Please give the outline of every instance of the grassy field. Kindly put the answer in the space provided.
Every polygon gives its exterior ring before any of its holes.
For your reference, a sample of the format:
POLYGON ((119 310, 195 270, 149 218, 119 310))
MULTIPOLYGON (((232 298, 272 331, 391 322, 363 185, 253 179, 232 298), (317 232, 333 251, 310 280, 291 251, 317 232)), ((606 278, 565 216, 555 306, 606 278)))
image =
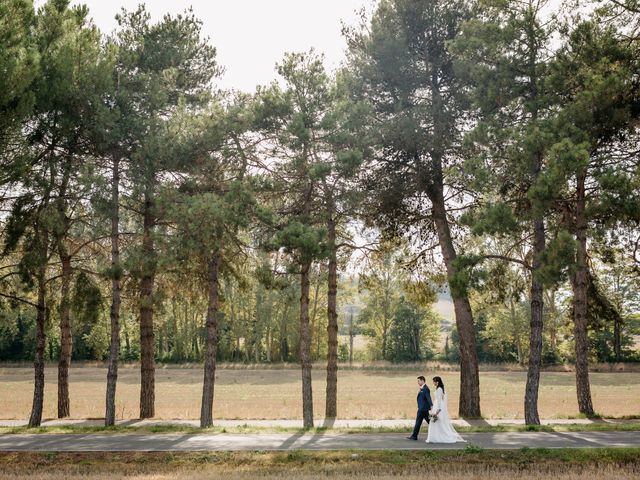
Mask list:
MULTIPOLYGON (((407 433, 407 426, 391 427, 315 427, 310 429, 289 427, 258 427, 249 425, 235 426, 215 426, 207 428, 179 425, 150 425, 138 426, 120 425, 108 427, 101 425, 54 425, 52 426, 31 427, 25 426, 0 427, 0 434, 72 434, 85 435, 95 433, 105 434, 148 433, 214 434, 218 433, 241 434, 278 433, 300 434, 313 433, 319 434, 332 433, 346 434, 391 433, 407 433)), ((456 430, 460 433, 481 432, 489 433, 510 432, 580 432, 597 431, 601 432, 622 431, 634 431, 640 432, 640 422, 610 423, 596 422, 587 424, 535 425, 464 426, 456 426, 456 430)))
POLYGON ((82 454, 24 453, 12 453, 0 454, 0 478, 16 480, 27 479, 62 480, 88 479, 93 480, 116 479, 159 480, 181 478, 197 479, 224 478, 228 480, 247 480, 255 478, 301 480, 320 478, 385 480, 394 478, 448 480, 467 480, 484 478, 499 479, 525 479, 590 480, 595 477, 619 480, 637 479, 640 474, 640 449, 570 450, 554 450, 482 451, 471 449, 459 452, 411 451, 347 452, 310 452, 294 451, 286 453, 192 453, 188 454, 170 453, 86 453, 82 454))
MULTIPOLYGON (((219 369, 216 376, 214 416, 220 419, 301 419, 300 371, 296 370, 254 369, 249 370, 219 369)), ((412 418, 415 413, 415 376, 421 372, 403 371, 342 370, 339 374, 338 412, 340 418, 365 419, 397 419, 412 418)), ((156 414, 159 419, 193 419, 199 416, 202 374, 200 368, 158 368, 156 378, 156 414)), ((591 373, 594 407, 600 415, 612 417, 640 415, 640 372, 591 373)), ((526 374, 522 372, 482 372, 481 377, 482 411, 484 418, 523 418, 523 396, 526 374)), ((70 376, 71 418, 101 418, 104 414, 106 369, 94 367, 71 368, 70 376)), ((25 419, 29 415, 33 391, 33 374, 31 368, 3 367, 0 371, 0 419, 25 419)), ((574 373, 569 372, 542 372, 539 408, 542 418, 563 418, 577 416, 574 373)), ((120 370, 117 394, 117 419, 138 418, 139 384, 139 369, 128 367, 120 370)), ((57 371, 53 366, 46 369, 44 418, 54 418, 56 414, 57 371)), ((322 417, 324 411, 325 391, 324 371, 316 369, 313 374, 314 410, 316 417, 322 417)), ((459 376, 458 372, 443 372, 442 376, 447 387, 450 413, 458 410, 459 376)))

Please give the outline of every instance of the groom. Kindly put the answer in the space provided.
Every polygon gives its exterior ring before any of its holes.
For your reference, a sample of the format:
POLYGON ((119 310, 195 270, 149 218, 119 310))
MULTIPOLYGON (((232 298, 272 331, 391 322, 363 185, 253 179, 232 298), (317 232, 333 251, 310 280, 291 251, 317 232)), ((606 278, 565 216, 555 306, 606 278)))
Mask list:
POLYGON ((417 398, 418 409, 415 424, 412 435, 406 438, 412 440, 417 440, 418 436, 423 420, 429 423, 429 411, 433 406, 429 389, 424 376, 418 376, 417 378, 420 389, 417 398))

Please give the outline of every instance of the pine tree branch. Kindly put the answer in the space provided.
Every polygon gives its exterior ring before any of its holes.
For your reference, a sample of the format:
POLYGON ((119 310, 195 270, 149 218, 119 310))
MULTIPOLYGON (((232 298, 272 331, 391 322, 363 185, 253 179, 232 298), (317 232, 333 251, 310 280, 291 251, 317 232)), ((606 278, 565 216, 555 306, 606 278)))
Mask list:
POLYGON ((7 294, 0 292, 0 296, 18 301, 29 305, 35 307, 33 308, 38 308, 38 305, 34 303, 24 299, 8 294, 7 294))
POLYGON ((533 268, 527 262, 519 259, 502 255, 498 255, 492 254, 494 255, 482 255, 483 260, 484 259, 497 259, 515 263, 519 264, 525 267, 526 269, 530 270, 533 268))

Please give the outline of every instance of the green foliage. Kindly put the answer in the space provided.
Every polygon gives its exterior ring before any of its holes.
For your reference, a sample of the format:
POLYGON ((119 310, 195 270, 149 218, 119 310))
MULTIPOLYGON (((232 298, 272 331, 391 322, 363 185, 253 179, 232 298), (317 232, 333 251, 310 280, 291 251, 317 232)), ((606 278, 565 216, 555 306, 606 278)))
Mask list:
POLYGON ((338 88, 325 72, 322 58, 312 50, 307 53, 287 54, 276 68, 284 83, 285 90, 275 85, 258 92, 256 117, 259 125, 276 135, 277 141, 272 153, 284 159, 274 171, 274 191, 280 194, 273 207, 281 213, 276 221, 277 227, 263 243, 264 248, 273 251, 281 248, 290 258, 290 271, 297 271, 304 265, 323 260, 328 256, 330 247, 325 240, 326 232, 325 222, 330 214, 325 214, 325 209, 334 207, 345 190, 336 188, 336 175, 355 171, 362 157, 360 151, 354 148, 354 140, 347 123, 355 118, 346 100, 340 97, 338 88))
POLYGON ((430 308, 437 298, 434 286, 426 280, 414 278, 406 268, 402 265, 408 252, 400 249, 403 247, 392 242, 383 245, 371 257, 368 267, 360 277, 359 288, 364 295, 365 306, 357 318, 359 330, 372 339, 369 353, 373 360, 383 359, 395 362, 414 361, 433 358, 440 339, 440 319, 430 308))
POLYGON ((276 245, 283 247, 286 253, 293 254, 297 263, 305 263, 317 259, 323 258, 327 253, 327 249, 323 242, 325 235, 324 229, 311 227, 298 221, 293 221, 277 232, 274 240, 276 245))
POLYGON ((432 357, 439 338, 439 319, 432 311, 422 309, 401 297, 399 301, 395 306, 393 322, 389 331, 389 349, 388 358, 394 362, 419 361, 432 357))
POLYGON ((401 298, 395 308, 394 317, 392 325, 389 332, 389 358, 395 361, 417 361, 422 359, 421 345, 422 323, 422 319, 416 307, 401 298))
POLYGON ((25 0, 9 0, 0 3, 0 38, 3 46, 0 52, 0 70, 3 74, 0 78, 0 113, 0 153, 3 162, 7 160, 8 152, 6 148, 10 142, 18 140, 15 136, 19 130, 20 124, 31 113, 35 99, 32 86, 39 72, 39 57, 34 38, 30 35, 35 23, 35 16, 32 2, 25 0))
POLYGON ((446 44, 454 39, 462 21, 470 16, 469 5, 466 1, 441 2, 406 0, 385 0, 378 4, 369 25, 346 30, 351 76, 350 85, 354 96, 370 106, 369 137, 376 147, 367 152, 372 158, 365 172, 365 184, 369 190, 367 210, 362 213, 371 224, 398 235, 415 229, 424 243, 432 235, 434 227, 426 199, 435 200, 443 189, 443 181, 457 184, 454 166, 459 158, 455 152, 460 141, 465 117, 464 107, 466 100, 459 79, 453 68, 453 59, 446 44))
POLYGON ((470 226, 474 235, 508 235, 517 232, 519 227, 517 218, 512 209, 507 203, 501 202, 497 203, 489 203, 474 212, 468 212, 461 217, 461 222, 470 226))
POLYGON ((564 230, 560 230, 554 238, 549 241, 541 258, 541 266, 534 274, 547 286, 551 286, 555 285, 565 278, 568 270, 574 265, 576 242, 570 233, 564 230))
POLYGON ((35 315, 32 310, 16 306, 12 306, 4 302, 0 308, 0 358, 11 361, 14 360, 29 360, 33 358, 35 339, 35 315))
MULTIPOLYGON (((358 281, 339 274, 339 312, 346 303, 362 307, 355 330, 370 337, 370 358, 397 361, 429 359, 439 354, 440 321, 429 308, 446 281, 438 252, 431 254, 435 238, 433 202, 442 193, 458 258, 448 281, 453 296, 471 296, 480 360, 527 362, 530 312, 528 284, 533 276, 545 285, 544 360, 550 362, 572 361, 571 297, 566 279, 576 270, 576 179, 584 174, 589 274, 588 310, 591 360, 610 361, 619 340, 621 360, 637 359, 638 310, 637 245, 640 205, 637 151, 639 114, 637 1, 599 2, 597 12, 567 21, 554 14, 544 23, 534 4, 500 1, 381 0, 365 28, 345 28, 349 49, 348 66, 331 75, 316 52, 287 54, 276 68, 282 82, 259 88, 255 95, 215 91, 214 81, 221 72, 214 47, 202 35, 202 22, 189 11, 153 22, 144 6, 119 14, 116 34, 106 39, 91 21, 87 8, 62 0, 44 1, 37 12, 27 0, 0 1, 0 178, 2 189, 0 309, 0 358, 22 360, 33 356, 38 277, 44 275, 48 308, 46 358, 58 356, 57 314, 60 301, 60 254, 72 255, 71 315, 75 358, 103 358, 107 351, 109 279, 118 278, 123 284, 121 357, 134 361, 139 355, 139 280, 155 273, 153 306, 158 358, 167 361, 201 361, 205 344, 206 266, 215 254, 223 254, 219 359, 248 362, 298 361, 299 267, 307 265, 310 272, 311 355, 316 361, 326 354, 327 257, 337 248, 340 273, 352 270, 346 245, 361 222, 381 230, 383 239, 411 236, 411 246, 391 241, 372 254, 358 281), (109 256, 110 172, 114 159, 120 160, 122 262, 112 267, 109 256), (534 273, 530 222, 544 217, 547 244, 534 273), (415 248, 421 250, 418 266, 429 275, 406 269, 415 248), (153 249, 141 247, 144 212, 153 249), (336 240, 328 240, 329 220, 336 224, 336 240)), ((446 359, 459 359, 456 329, 447 336, 446 359)), ((340 341, 340 360, 348 359, 348 346, 340 341)))

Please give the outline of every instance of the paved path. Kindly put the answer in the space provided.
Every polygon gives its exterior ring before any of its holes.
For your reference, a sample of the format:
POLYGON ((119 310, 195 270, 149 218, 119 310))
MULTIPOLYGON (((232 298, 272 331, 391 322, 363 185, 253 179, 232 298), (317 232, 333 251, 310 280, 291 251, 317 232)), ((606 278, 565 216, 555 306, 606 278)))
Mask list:
MULTIPOLYGON (((315 419, 315 427, 344 428, 403 428, 412 429, 415 419, 340 419, 328 421, 321 419, 315 419)), ((303 420, 266 420, 254 419, 232 420, 217 420, 213 421, 215 427, 245 427, 272 428, 303 428, 303 420)), ((173 425, 189 427, 199 427, 199 420, 165 419, 132 419, 116 421, 118 425, 135 427, 152 426, 166 426, 173 425)), ((610 423, 616 424, 633 423, 640 423, 640 419, 635 420, 617 419, 544 419, 540 421, 544 425, 554 425, 610 423)), ((451 421, 456 426, 487 426, 510 425, 525 425, 524 419, 489 419, 473 420, 455 419, 451 421)), ((61 426, 104 426, 104 419, 49 419, 42 422, 42 427, 61 426)), ((27 425, 27 420, 0 420, 0 427, 18 427, 27 425)))
POLYGON ((435 449, 462 449, 470 444, 489 449, 518 449, 524 447, 569 448, 640 447, 640 432, 528 432, 506 433, 470 433, 462 435, 468 443, 446 444, 425 444, 426 435, 421 435, 421 441, 412 441, 399 434, 85 434, 10 434, 0 435, 0 451, 92 452, 103 451, 252 451, 303 449, 308 450, 347 450, 351 449, 374 450, 387 449, 410 450, 435 449))

